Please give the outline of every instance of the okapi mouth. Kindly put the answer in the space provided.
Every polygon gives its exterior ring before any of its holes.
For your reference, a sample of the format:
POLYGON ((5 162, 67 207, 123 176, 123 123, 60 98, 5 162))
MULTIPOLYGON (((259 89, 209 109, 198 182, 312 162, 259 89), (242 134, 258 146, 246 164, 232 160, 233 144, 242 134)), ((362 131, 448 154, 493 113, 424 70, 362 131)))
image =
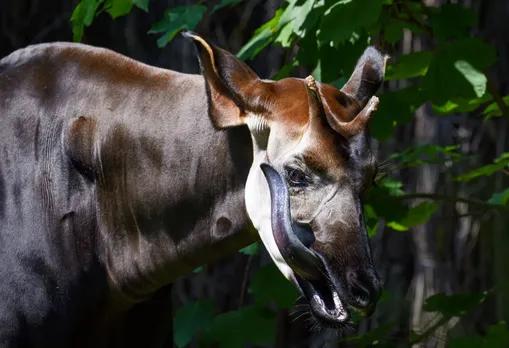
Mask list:
POLYGON ((290 202, 288 188, 282 176, 274 167, 267 163, 262 163, 261 168, 267 180, 271 196, 271 218, 272 232, 277 246, 284 260, 294 271, 294 282, 309 302, 313 316, 326 326, 336 327, 347 323, 351 317, 346 304, 340 297, 340 293, 336 286, 330 281, 331 277, 321 257, 312 250, 303 244, 294 230, 300 224, 292 222, 290 210, 290 202))
POLYGON ((296 273, 295 278, 297 283, 301 291, 308 302, 313 315, 318 321, 326 326, 337 328, 347 323, 350 319, 350 311, 340 297, 339 292, 327 279, 323 279, 307 281, 298 275, 296 273))

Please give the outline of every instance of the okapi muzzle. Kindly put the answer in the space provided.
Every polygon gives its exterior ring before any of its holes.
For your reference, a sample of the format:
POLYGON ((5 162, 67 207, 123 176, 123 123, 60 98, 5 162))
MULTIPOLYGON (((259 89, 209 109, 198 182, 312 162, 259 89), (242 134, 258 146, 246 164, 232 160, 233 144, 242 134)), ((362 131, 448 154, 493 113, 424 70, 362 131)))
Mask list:
POLYGON ((248 125, 253 144, 253 162, 246 182, 245 201, 248 215, 266 248, 283 275, 295 285, 306 299, 315 318, 325 326, 337 327, 347 322, 352 308, 366 315, 372 314, 381 292, 381 285, 373 265, 364 221, 362 200, 363 194, 372 184, 377 170, 376 162, 369 149, 367 130, 369 121, 378 106, 378 98, 374 96, 383 81, 386 57, 373 47, 368 47, 357 63, 354 72, 341 90, 318 82, 311 77, 306 79, 288 78, 278 81, 261 80, 247 65, 228 52, 209 44, 193 33, 185 33, 197 43, 202 71, 206 82, 210 116, 217 129, 248 125))

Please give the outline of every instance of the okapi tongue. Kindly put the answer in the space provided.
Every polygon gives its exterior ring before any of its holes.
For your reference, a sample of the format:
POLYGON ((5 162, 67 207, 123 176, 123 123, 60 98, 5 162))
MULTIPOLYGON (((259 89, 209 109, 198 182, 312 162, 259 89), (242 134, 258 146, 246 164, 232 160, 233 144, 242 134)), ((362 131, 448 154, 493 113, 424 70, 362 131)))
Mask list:
POLYGON ((277 246, 284 260, 292 269, 296 273, 304 279, 311 280, 320 278, 320 271, 321 261, 316 254, 306 247, 292 229, 289 192, 285 182, 280 173, 271 165, 263 162, 260 166, 265 176, 269 186, 271 198, 271 222, 273 235, 277 246))

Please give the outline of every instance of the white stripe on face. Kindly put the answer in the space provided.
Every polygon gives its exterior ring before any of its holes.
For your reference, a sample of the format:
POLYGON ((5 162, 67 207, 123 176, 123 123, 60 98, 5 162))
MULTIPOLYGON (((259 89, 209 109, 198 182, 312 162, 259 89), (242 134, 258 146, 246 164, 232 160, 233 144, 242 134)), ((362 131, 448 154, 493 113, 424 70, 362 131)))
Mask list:
POLYGON ((271 223, 271 205, 269 188, 266 180, 260 168, 260 164, 265 160, 265 153, 260 152, 254 156, 253 164, 250 170, 245 191, 245 201, 248 214, 254 226, 258 232, 263 243, 274 262, 283 275, 289 280, 292 278, 293 272, 283 258, 276 244, 273 234, 271 223))

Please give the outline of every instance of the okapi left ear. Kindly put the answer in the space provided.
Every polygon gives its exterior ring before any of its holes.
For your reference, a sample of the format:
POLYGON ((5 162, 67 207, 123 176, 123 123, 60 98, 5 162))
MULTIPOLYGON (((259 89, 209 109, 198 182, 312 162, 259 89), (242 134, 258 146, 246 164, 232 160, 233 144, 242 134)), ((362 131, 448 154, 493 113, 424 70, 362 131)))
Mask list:
POLYGON ((209 110, 214 126, 219 129, 246 124, 249 111, 261 114, 263 110, 263 106, 262 97, 268 95, 267 91, 270 87, 265 82, 261 81, 254 71, 243 62, 227 51, 208 43, 203 38, 192 32, 183 30, 182 35, 189 38, 193 39, 197 47, 201 69, 206 82, 207 92, 209 100, 209 110))
POLYGON ((362 109, 366 105, 369 99, 376 93, 383 82, 387 57, 374 47, 370 46, 364 52, 358 61, 355 69, 348 81, 341 90, 343 92, 354 99, 362 109))
POLYGON ((368 47, 358 61, 355 69, 350 78, 340 91, 331 86, 323 85, 318 85, 318 91, 323 103, 328 122, 333 129, 348 138, 358 133, 365 128, 367 123, 376 110, 378 105, 378 99, 374 95, 382 84, 384 76, 387 57, 373 47, 368 47))

